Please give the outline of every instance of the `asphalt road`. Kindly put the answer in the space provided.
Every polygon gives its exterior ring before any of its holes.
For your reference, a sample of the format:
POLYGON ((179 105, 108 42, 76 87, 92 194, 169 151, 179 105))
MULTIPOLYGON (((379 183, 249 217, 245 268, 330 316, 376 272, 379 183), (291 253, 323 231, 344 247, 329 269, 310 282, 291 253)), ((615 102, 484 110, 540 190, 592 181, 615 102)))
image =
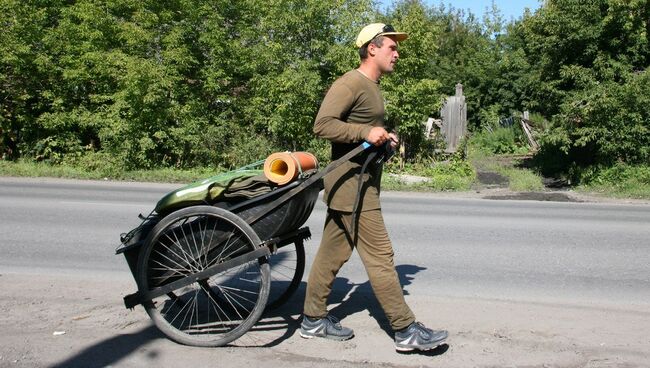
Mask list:
MULTIPOLYGON (((450 344, 430 354, 404 357, 392 351, 392 336, 372 295, 362 265, 356 253, 342 269, 334 286, 333 312, 358 333, 353 340, 343 343, 300 339, 297 333, 304 282, 293 300, 276 313, 270 313, 236 343, 250 348, 198 349, 175 344, 157 332, 141 309, 124 310, 120 297, 136 290, 125 260, 114 254, 120 235, 139 224, 137 214, 150 212, 159 198, 179 185, 10 178, 0 179, 0 367, 90 367, 209 366, 221 361, 226 366, 251 366, 263 361, 268 367, 362 367, 381 366, 492 367, 520 366, 587 367, 644 367, 650 358, 648 330, 650 325, 650 204, 551 202, 479 199, 474 195, 445 195, 402 193, 382 193, 384 216, 395 247, 395 262, 409 304, 420 320, 450 329, 450 344)), ((324 219, 324 206, 319 202, 307 224, 314 235, 306 244, 308 265, 317 248, 324 219)))
MULTIPOLYGON (((383 193, 383 211, 396 251, 396 263, 412 279, 408 288, 410 293, 504 298, 520 300, 566 300, 650 302, 650 205, 544 202, 446 198, 423 194, 383 193)), ((159 184, 96 182, 0 178, 0 266, 7 267, 128 272, 125 261, 113 253, 119 242, 119 235, 137 225, 139 213, 148 214, 160 197, 178 185, 159 184)), ((307 244, 308 260, 318 246, 324 217, 324 206, 319 202, 307 224, 314 236, 307 244)), ((354 282, 364 282, 365 274, 357 255, 353 257, 340 274, 354 282)))

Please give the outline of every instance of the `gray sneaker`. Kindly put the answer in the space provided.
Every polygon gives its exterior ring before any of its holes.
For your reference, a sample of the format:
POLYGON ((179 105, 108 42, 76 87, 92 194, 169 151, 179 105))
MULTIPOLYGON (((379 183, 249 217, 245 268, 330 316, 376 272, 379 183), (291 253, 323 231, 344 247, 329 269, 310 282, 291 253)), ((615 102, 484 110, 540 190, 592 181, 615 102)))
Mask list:
POLYGON ((425 327, 421 322, 414 322, 405 329, 395 332, 395 346, 397 351, 408 352, 406 351, 421 350, 430 350, 442 344, 447 339, 448 335, 447 331, 435 331, 425 327))
POLYGON ((304 338, 324 337, 325 338, 342 341, 350 339, 354 336, 354 330, 341 326, 338 319, 329 315, 324 318, 318 319, 314 319, 303 315, 300 331, 300 336, 304 338))

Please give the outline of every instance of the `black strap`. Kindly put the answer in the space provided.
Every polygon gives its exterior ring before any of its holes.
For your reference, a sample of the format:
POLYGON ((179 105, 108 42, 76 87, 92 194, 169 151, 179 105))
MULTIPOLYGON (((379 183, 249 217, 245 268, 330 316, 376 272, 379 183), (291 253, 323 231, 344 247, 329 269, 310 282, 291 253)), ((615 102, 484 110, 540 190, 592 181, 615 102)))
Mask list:
POLYGON ((363 183, 363 175, 366 171, 369 164, 374 160, 376 160, 376 164, 379 165, 389 160, 394 153, 394 151, 391 145, 391 140, 389 140, 380 147, 374 147, 364 162, 361 169, 358 180, 357 192, 352 213, 352 221, 350 233, 354 243, 356 245, 357 240, 356 227, 357 221, 360 211, 359 206, 363 183))
POLYGON ((350 232, 355 246, 357 241, 356 226, 357 220, 359 213, 359 206, 363 184, 363 176, 366 171, 369 164, 374 160, 378 153, 376 149, 370 153, 364 162, 360 171, 358 180, 357 191, 353 207, 352 214, 352 220, 350 232))

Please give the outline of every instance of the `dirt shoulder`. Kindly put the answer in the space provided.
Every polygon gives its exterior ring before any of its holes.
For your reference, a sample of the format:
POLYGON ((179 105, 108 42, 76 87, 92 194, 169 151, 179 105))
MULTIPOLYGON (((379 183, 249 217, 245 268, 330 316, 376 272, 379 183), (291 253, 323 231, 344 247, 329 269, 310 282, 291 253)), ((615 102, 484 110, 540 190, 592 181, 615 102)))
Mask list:
POLYGON ((382 194, 389 193, 393 195, 407 195, 417 196, 419 195, 446 198, 487 199, 492 200, 519 200, 538 201, 561 202, 596 203, 627 204, 633 204, 646 205, 650 204, 650 200, 644 199, 621 198, 607 197, 594 193, 586 193, 563 189, 559 190, 548 189, 543 191, 525 192, 512 191, 506 187, 487 188, 483 187, 467 191, 418 192, 400 191, 382 191, 382 194))
POLYGON ((394 351, 391 337, 380 321, 374 318, 378 308, 370 295, 369 309, 352 309, 344 321, 357 332, 355 338, 346 342, 301 339, 297 333, 303 286, 293 300, 280 309, 266 314, 254 328, 230 346, 219 348, 196 348, 179 345, 167 339, 153 326, 142 308, 127 311, 121 303, 122 296, 136 287, 129 275, 118 273, 86 273, 20 269, 2 271, 0 277, 0 329, 2 333, 0 348, 0 367, 164 367, 181 366, 200 367, 217 365, 234 367, 251 366, 282 367, 372 367, 506 367, 515 366, 538 367, 645 367, 650 359, 649 338, 646 332, 650 315, 645 305, 562 305, 451 297, 421 298, 407 296, 408 302, 417 314, 448 329, 450 333, 449 343, 424 354, 399 354, 394 351))
MULTIPOLYGON (((544 189, 537 191, 526 191, 522 192, 509 190, 509 178, 488 169, 482 168, 477 170, 477 177, 472 189, 467 191, 427 192, 420 191, 416 193, 425 193, 432 196, 456 198, 468 198, 498 200, 528 200, 535 201, 568 202, 607 203, 636 204, 650 204, 650 199, 641 199, 608 197, 599 193, 592 193, 577 191, 559 183, 555 180, 543 177, 544 189)), ((430 180, 429 178, 415 175, 406 175, 388 174, 408 185, 419 184, 430 180)), ((512 162, 507 162, 502 164, 512 166, 512 162)), ((409 194, 409 191, 402 191, 409 194)))
POLYGON ((556 190, 550 189, 542 191, 530 192, 518 192, 512 191, 506 188, 485 188, 469 192, 458 192, 458 197, 472 197, 497 200, 527 200, 540 201, 563 202, 607 203, 634 204, 650 204, 650 200, 640 199, 606 197, 595 193, 585 193, 572 190, 556 190))

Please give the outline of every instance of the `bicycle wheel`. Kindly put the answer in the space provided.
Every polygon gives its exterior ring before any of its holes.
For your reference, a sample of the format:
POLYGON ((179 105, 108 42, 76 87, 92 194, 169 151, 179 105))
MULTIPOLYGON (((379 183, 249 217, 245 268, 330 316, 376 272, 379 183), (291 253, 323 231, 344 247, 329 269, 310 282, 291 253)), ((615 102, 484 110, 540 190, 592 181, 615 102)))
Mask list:
POLYGON ((269 297, 267 304, 267 308, 274 309, 285 303, 295 292, 301 283, 304 272, 305 264, 305 255, 304 244, 301 240, 294 243, 279 248, 277 252, 269 257, 269 261, 271 272, 271 283, 269 297))
POLYGON ((137 283, 141 294, 163 287, 166 293, 142 304, 157 327, 172 340, 183 344, 195 346, 222 346, 240 337, 256 323, 265 308, 270 284, 270 271, 266 256, 245 261, 240 261, 246 254, 260 247, 261 242, 252 228, 243 220, 231 212, 211 206, 194 206, 176 211, 162 219, 151 232, 139 257, 137 283))

